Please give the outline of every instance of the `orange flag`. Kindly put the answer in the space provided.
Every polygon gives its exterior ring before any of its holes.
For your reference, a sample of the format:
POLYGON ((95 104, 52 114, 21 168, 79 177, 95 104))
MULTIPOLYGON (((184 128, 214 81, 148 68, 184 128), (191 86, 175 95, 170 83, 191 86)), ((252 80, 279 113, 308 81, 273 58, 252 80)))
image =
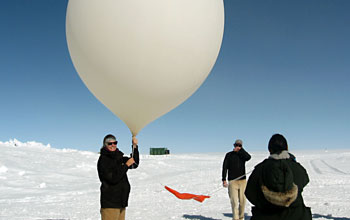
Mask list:
POLYGON ((166 186, 165 185, 165 189, 166 189, 177 197, 177 198, 185 200, 193 199, 199 202, 203 202, 206 198, 210 198, 210 196, 202 195, 198 195, 187 193, 180 193, 175 190, 170 188, 166 186))

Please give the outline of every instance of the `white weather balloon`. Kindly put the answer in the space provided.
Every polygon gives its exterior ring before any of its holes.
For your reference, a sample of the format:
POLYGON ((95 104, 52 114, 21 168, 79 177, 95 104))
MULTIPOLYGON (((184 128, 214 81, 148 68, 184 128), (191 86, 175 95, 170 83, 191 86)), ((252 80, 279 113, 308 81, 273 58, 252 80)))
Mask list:
POLYGON ((92 93, 108 108, 126 123, 134 136, 147 124, 171 110, 183 102, 197 90, 206 78, 214 65, 221 47, 224 27, 224 11, 223 0, 70 0, 68 4, 66 22, 66 35, 70 54, 74 65, 80 77, 92 93))

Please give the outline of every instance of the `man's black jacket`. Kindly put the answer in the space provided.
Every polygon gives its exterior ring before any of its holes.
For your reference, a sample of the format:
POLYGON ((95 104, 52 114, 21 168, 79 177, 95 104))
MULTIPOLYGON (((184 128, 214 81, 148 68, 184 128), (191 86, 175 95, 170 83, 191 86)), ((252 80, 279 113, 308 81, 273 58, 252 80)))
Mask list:
POLYGON ((228 180, 233 180, 241 176, 243 177, 239 178, 240 179, 246 179, 245 172, 246 174, 245 165, 246 161, 250 160, 251 158, 250 154, 246 152, 242 147, 238 152, 232 151, 227 153, 224 160, 223 164, 222 175, 222 180, 225 181, 227 172, 228 172, 228 180))
POLYGON ((100 203, 101 201, 101 208, 124 208, 128 206, 128 201, 130 190, 130 184, 128 180, 127 173, 128 169, 136 168, 139 161, 139 153, 137 147, 134 151, 134 158, 136 165, 129 167, 125 164, 129 157, 124 157, 122 152, 117 149, 116 151, 112 152, 107 149, 104 146, 101 150, 99 159, 97 165, 98 173, 101 184, 100 190, 101 192, 100 203))

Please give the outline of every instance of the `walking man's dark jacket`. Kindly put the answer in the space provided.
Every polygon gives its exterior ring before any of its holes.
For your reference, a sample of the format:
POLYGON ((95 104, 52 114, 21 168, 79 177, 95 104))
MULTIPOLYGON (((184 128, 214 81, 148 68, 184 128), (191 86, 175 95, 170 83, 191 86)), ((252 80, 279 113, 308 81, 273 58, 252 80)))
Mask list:
POLYGON ((226 176, 228 172, 228 180, 233 180, 239 177, 242 177, 236 180, 246 179, 245 173, 246 173, 245 167, 245 163, 249 160, 251 159, 251 158, 250 154, 245 151, 242 146, 242 148, 237 152, 233 151, 227 153, 224 160, 223 164, 222 175, 222 181, 226 181, 226 176))
POLYGON ((309 178, 306 170, 286 151, 284 151, 280 154, 274 154, 256 166, 248 180, 245 194, 248 200, 253 204, 251 220, 312 220, 311 209, 305 206, 302 195, 303 188, 308 184, 309 178))
POLYGON ((129 157, 124 157, 122 152, 118 149, 113 152, 103 147, 101 150, 99 159, 97 165, 98 173, 101 184, 100 190, 101 192, 100 203, 101 201, 101 208, 124 208, 128 206, 128 201, 130 190, 130 184, 128 180, 127 173, 128 169, 136 168, 139 163, 139 153, 137 148, 134 149, 134 159, 136 164, 129 167, 125 164, 129 157))

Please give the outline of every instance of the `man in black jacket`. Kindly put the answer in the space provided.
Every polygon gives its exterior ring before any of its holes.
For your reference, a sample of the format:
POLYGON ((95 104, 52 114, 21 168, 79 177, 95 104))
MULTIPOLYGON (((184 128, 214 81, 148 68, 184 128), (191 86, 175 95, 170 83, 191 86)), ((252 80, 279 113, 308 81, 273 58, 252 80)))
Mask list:
POLYGON ((101 194, 100 200, 101 206, 101 216, 102 220, 125 220, 125 212, 128 205, 128 201, 130 190, 130 184, 128 180, 127 173, 128 169, 137 168, 139 163, 138 140, 133 136, 132 143, 133 152, 132 157, 125 157, 123 153, 117 148, 117 141, 114 135, 108 134, 103 141, 103 147, 101 148, 100 155, 97 165, 98 173, 101 184, 100 190, 101 194))
POLYGON ((311 209, 305 206, 302 195, 303 188, 308 184, 309 180, 308 174, 301 164, 295 161, 295 157, 288 152, 288 147, 286 139, 281 134, 276 134, 271 137, 268 146, 270 156, 262 162, 257 165, 249 178, 246 189, 245 194, 248 200, 253 204, 251 220, 312 220, 311 209))
POLYGON ((234 142, 234 147, 233 151, 227 153, 224 160, 223 164, 222 175, 223 186, 228 188, 229 195, 231 202, 232 211, 234 220, 244 220, 244 212, 246 199, 244 194, 246 185, 246 176, 245 165, 246 161, 250 160, 251 156, 244 150, 242 144, 243 144, 242 140, 238 139, 234 142), (226 176, 228 171, 228 178, 229 182, 227 185, 226 176))

